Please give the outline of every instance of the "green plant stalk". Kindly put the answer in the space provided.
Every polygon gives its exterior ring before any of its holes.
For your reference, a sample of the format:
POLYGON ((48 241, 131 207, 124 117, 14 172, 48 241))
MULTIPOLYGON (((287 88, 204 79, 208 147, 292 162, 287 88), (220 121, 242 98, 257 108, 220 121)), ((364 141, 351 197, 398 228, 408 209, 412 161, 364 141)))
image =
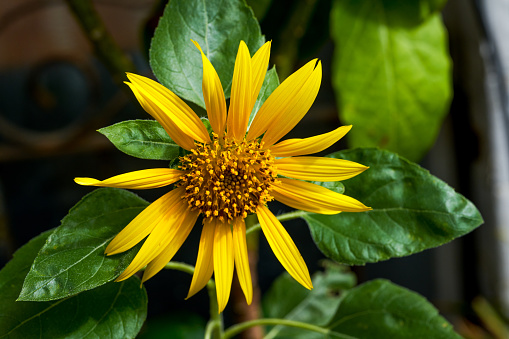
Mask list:
POLYGON ((64 0, 76 18, 87 38, 92 45, 97 56, 105 65, 111 74, 114 80, 118 84, 122 84, 125 78, 125 71, 137 71, 133 63, 115 42, 113 38, 107 30, 101 18, 94 7, 92 1, 88 0, 64 0))
MULTIPOLYGON (((224 328, 222 315, 219 312, 217 300, 216 290, 215 283, 211 278, 207 284, 207 288, 209 296, 210 302, 210 319, 207 324, 206 329, 205 338, 212 339, 219 339, 223 338, 223 328, 224 328)), ((171 261, 165 265, 164 269, 171 269, 181 271, 193 275, 195 270, 193 266, 184 263, 171 261)))
POLYGON ((280 325, 298 328, 331 336, 332 337, 347 339, 355 339, 353 337, 335 332, 331 332, 329 329, 306 323, 290 320, 274 318, 263 318, 255 320, 238 324, 232 326, 224 332, 224 339, 228 339, 254 326, 273 325, 280 325))
MULTIPOLYGON (((277 219, 281 222, 295 219, 300 218, 309 213, 309 212, 299 210, 286 213, 276 216, 277 219)), ((250 237, 248 237, 248 239, 253 236, 251 234, 261 229, 261 225, 258 223, 253 225, 246 230, 246 235, 250 235, 250 237)))

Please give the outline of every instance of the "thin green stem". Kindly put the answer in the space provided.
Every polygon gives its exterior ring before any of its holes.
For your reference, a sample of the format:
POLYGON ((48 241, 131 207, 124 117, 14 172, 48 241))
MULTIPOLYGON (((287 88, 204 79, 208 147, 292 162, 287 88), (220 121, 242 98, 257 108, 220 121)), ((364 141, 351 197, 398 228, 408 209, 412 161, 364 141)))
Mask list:
MULTIPOLYGON (((221 339, 223 335, 223 320, 222 316, 219 312, 217 300, 216 290, 215 283, 211 278, 207 283, 207 288, 209 296, 210 302, 210 319, 207 324, 205 338, 214 339, 221 339)), ((171 261, 166 264, 164 268, 167 269, 171 269, 181 271, 193 275, 196 268, 191 265, 180 262, 171 261)))
MULTIPOLYGON (((276 217, 280 222, 299 218, 309 213, 309 212, 298 210, 292 212, 286 213, 276 216, 276 217)), ((246 235, 250 234, 251 233, 260 230, 261 226, 258 222, 257 224, 252 225, 251 227, 246 230, 246 235)))
POLYGON ((126 71, 136 71, 135 66, 128 56, 122 51, 106 28, 99 14, 95 9, 91 0, 66 0, 67 5, 76 18, 84 33, 87 38, 92 45, 95 53, 98 57, 105 65, 111 74, 113 78, 118 84, 122 84, 126 71))
POLYGON ((223 328, 224 328, 222 315, 219 311, 217 300, 216 288, 213 280, 209 280, 207 284, 207 288, 209 296, 210 304, 210 318, 207 327, 208 335, 206 331, 206 337, 207 335, 212 339, 218 339, 223 338, 223 328))
POLYGON ((295 321, 283 319, 271 318, 264 318, 237 324, 232 326, 224 332, 224 339, 228 339, 254 326, 275 325, 280 325, 298 328, 327 335, 333 336, 337 338, 349 339, 353 339, 353 337, 335 332, 331 332, 329 329, 306 323, 295 321))

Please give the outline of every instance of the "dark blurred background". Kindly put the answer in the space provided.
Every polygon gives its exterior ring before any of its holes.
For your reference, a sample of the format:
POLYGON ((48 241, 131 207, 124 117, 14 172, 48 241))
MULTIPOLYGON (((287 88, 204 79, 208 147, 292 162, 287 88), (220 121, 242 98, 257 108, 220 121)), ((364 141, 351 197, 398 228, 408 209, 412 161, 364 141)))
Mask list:
MULTIPOLYGON (((132 96, 113 81, 109 70, 93 53, 92 47, 63 0, 0 1, 0 266, 6 263, 16 249, 41 232, 57 226, 70 208, 92 189, 76 185, 72 179, 78 175, 103 179, 123 172, 168 165, 162 162, 132 158, 115 149, 106 138, 94 130, 123 120, 150 118, 134 101, 132 96)), ((478 330, 472 323, 481 324, 470 305, 478 294, 491 298, 496 296, 499 263, 490 242, 495 233, 491 198, 487 184, 493 166, 489 151, 489 115, 495 101, 504 102, 504 98, 491 98, 485 94, 488 70, 494 74, 496 91, 505 86, 497 80, 500 64, 494 46, 497 40, 486 27, 487 15, 481 2, 450 0, 443 13, 450 38, 450 51, 454 64, 454 99, 448 116, 436 144, 421 164, 479 206, 487 224, 474 232, 445 246, 409 257, 353 268, 360 281, 383 277, 424 295, 459 328, 467 331, 478 330)), ((329 37, 330 0, 278 1, 251 1, 267 40, 273 40, 271 64, 277 63, 281 75, 286 75, 311 58, 318 56, 323 62, 324 77, 318 98, 303 122, 286 137, 304 137, 326 132, 340 125, 329 73, 333 47, 329 37)), ((151 76, 147 59, 149 42, 166 1, 150 0, 95 0, 93 4, 116 42, 134 63, 138 73, 151 76)), ((181 326, 194 326, 205 323, 208 300, 205 291, 184 302, 191 277, 179 272, 165 270, 146 283, 149 296, 149 319, 146 332, 159 328, 172 312, 181 326)), ((318 261, 324 257, 313 244, 304 221, 297 220, 285 225, 312 271, 319 269, 318 261)), ((261 235, 259 269, 260 285, 263 292, 283 270, 261 235)), ((194 264, 198 247, 199 231, 197 227, 175 259, 194 264)), ((163 193, 164 189, 136 192, 151 202, 163 193)), ((274 204, 271 208, 276 212, 288 211, 288 207, 274 204)), ((328 152, 347 147, 343 141, 328 152)), ((228 320, 231 310, 224 311, 228 320)))

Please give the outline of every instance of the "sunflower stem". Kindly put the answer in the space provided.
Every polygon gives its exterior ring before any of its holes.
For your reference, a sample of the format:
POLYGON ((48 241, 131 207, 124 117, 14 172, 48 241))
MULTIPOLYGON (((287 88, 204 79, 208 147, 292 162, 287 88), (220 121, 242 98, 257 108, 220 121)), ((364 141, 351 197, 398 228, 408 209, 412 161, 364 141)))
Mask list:
POLYGON ((329 329, 306 323, 295 321, 283 319, 271 318, 264 318, 237 324, 232 326, 224 332, 224 339, 228 339, 250 328, 255 326, 272 325, 280 325, 298 328, 327 335, 333 335, 338 338, 354 338, 349 336, 336 333, 331 333, 329 329))
MULTIPOLYGON (((71 12, 73 13, 87 38, 92 45, 95 53, 108 69, 114 79, 118 84, 122 84, 125 77, 125 71, 135 71, 136 69, 133 63, 127 55, 122 51, 106 28, 100 16, 94 7, 92 1, 88 0, 65 0, 71 12)), ((121 88, 127 88, 125 85, 121 88)))
MULTIPOLYGON (((284 221, 300 218, 304 216, 309 213, 309 212, 299 210, 286 213, 276 216, 276 217, 280 222, 284 221)), ((257 223, 246 229, 246 235, 248 235, 252 233, 261 229, 261 224, 257 223)), ((247 228, 247 223, 246 226, 247 228)))
POLYGON ((207 324, 205 338, 216 339, 220 339, 224 338, 223 330, 224 328, 223 319, 222 315, 219 311, 217 299, 216 289, 214 281, 211 279, 207 284, 207 288, 209 296, 210 302, 210 318, 207 324))
MULTIPOLYGON (((207 290, 209 295, 210 303, 210 319, 207 324, 206 328, 205 339, 223 339, 223 330, 224 328, 222 314, 219 313, 215 283, 211 278, 207 284, 207 290)), ((191 265, 180 262, 171 261, 166 264, 164 268, 167 269, 171 269, 181 271, 193 275, 196 268, 191 265)))

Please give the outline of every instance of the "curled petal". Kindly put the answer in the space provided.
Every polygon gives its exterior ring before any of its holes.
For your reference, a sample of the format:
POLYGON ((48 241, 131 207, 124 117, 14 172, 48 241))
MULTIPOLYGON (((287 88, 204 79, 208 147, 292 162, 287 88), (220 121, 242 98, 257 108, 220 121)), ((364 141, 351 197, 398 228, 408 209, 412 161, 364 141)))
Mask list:
POLYGON ((287 158, 277 159, 275 162, 278 174, 285 176, 303 180, 326 181, 339 181, 348 179, 357 175, 365 171, 368 167, 348 160, 320 157, 291 157, 287 158))
POLYGON ((232 232, 228 223, 217 222, 214 238, 213 255, 214 269, 217 297, 219 312, 220 314, 224 309, 229 299, 233 276, 234 264, 234 258, 232 232))
POLYGON ((192 41, 200 51, 202 56, 203 72, 202 89, 207 112, 208 117, 213 131, 221 137, 223 135, 225 128, 227 114, 226 107, 226 103, 223 88, 218 75, 215 69, 204 53, 199 45, 196 41, 192 41))
POLYGON ((187 150, 190 150, 194 148, 194 139, 182 131, 171 119, 169 115, 165 113, 163 109, 152 102, 146 99, 141 95, 136 86, 128 82, 125 82, 130 88, 141 105, 146 112, 148 113, 160 123, 173 141, 175 141, 178 145, 187 150))
POLYGON ((262 139, 266 147, 269 147, 278 141, 292 129, 301 120, 311 107, 318 93, 321 83, 322 71, 321 62, 319 60, 318 64, 297 94, 283 93, 289 97, 283 99, 289 103, 287 107, 276 114, 275 113, 271 123, 262 139))
POLYGON ((253 292, 251 275, 248 257, 248 254, 246 240, 246 231, 244 219, 236 218, 233 224, 233 245, 234 249, 235 265, 238 278, 241 288, 246 298, 247 304, 251 304, 252 300, 253 292))
POLYGON ((270 55, 271 41, 268 41, 256 52, 252 59, 252 70, 253 84, 252 99, 251 107, 253 107, 259 94, 261 88, 267 71, 270 55))
POLYGON ((273 93, 269 96, 255 116, 251 124, 247 137, 248 140, 252 140, 260 136, 268 130, 272 123, 273 119, 281 115, 285 115, 287 111, 292 110, 296 103, 301 104, 298 94, 303 87, 308 81, 315 67, 316 59, 314 59, 302 67, 291 75, 276 88, 273 93))
POLYGON ((184 192, 184 188, 177 188, 167 193, 152 203, 139 214, 110 242, 105 250, 105 254, 112 255, 124 252, 133 247, 151 233, 154 229, 165 217, 167 213, 172 211, 175 206, 179 205, 181 201, 181 197, 184 192))
POLYGON ((165 266, 173 257, 180 248, 188 236, 196 222, 200 211, 192 211, 188 208, 179 221, 172 225, 173 235, 167 246, 161 252, 158 256, 149 263, 143 275, 142 282, 143 283, 152 277, 165 267, 165 266))
POLYGON ((283 157, 305 155, 321 152, 335 143, 343 137, 352 127, 351 125, 347 126, 342 126, 333 131, 307 138, 299 139, 297 138, 284 140, 270 147, 272 155, 279 157, 283 157))
POLYGON ((185 102, 168 89, 155 81, 145 77, 131 73, 126 73, 131 83, 131 89, 133 85, 145 101, 152 103, 157 107, 161 109, 163 114, 169 117, 172 122, 184 133, 195 140, 204 143, 210 142, 210 138, 205 127, 199 118, 185 102))
POLYGON ((198 254, 194 272, 190 288, 186 299, 188 299, 199 291, 205 286, 212 276, 214 267, 213 264, 213 252, 215 228, 215 222, 204 222, 200 240, 198 254))
POLYGON ((153 169, 148 169, 130 172, 118 175, 101 181, 94 178, 78 177, 73 180, 78 184, 86 186, 114 187, 118 188, 133 189, 147 189, 163 187, 178 181, 184 172, 179 170, 166 168, 157 168, 153 169))
POLYGON ((336 214, 340 212, 359 212, 371 210, 371 208, 366 206, 357 200, 353 198, 337 193, 318 185, 307 182, 284 178, 279 178, 281 183, 272 185, 273 189, 272 194, 275 199, 293 208, 321 214, 336 214))
POLYGON ((180 203, 176 204, 173 209, 168 210, 164 215, 163 219, 159 221, 143 244, 141 248, 133 260, 130 264, 115 281, 121 281, 130 277, 158 256, 166 247, 170 243, 174 236, 177 228, 173 226, 179 222, 182 216, 186 212, 188 205, 187 203, 181 200, 180 203))
POLYGON ((307 267, 301 255, 290 236, 279 221, 266 206, 260 205, 257 209, 257 213, 262 230, 272 250, 280 262, 290 275, 302 285, 308 289, 312 289, 313 287, 307 267))
POLYGON ((232 80, 232 85, 230 103, 230 107, 227 118, 227 127, 229 135, 234 137, 237 140, 241 140, 244 136, 247 129, 250 114, 254 104, 252 97, 252 76, 251 59, 248 48, 244 41, 241 41, 239 47, 235 63, 234 72, 232 80))

